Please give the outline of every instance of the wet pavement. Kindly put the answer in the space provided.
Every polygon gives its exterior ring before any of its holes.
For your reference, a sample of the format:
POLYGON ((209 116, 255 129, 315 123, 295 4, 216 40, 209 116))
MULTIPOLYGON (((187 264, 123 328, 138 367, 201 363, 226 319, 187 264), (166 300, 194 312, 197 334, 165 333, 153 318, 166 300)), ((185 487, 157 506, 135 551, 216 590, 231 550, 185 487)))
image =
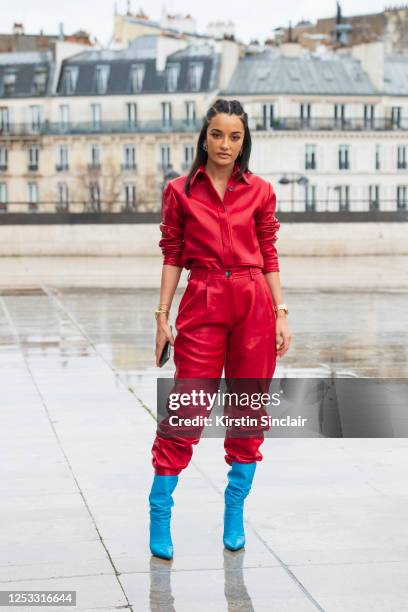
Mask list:
MULTIPOLYGON (((172 564, 151 558, 148 547, 148 495, 152 478, 150 450, 155 428, 156 376, 173 376, 172 362, 160 370, 154 366, 154 308, 158 300, 161 258, 4 258, 0 259, 0 446, 1 450, 0 509, 0 590, 77 590, 77 607, 66 609, 199 611, 203 610, 280 611, 326 610, 330 612, 408 610, 408 563, 407 492, 408 442, 404 439, 267 439, 263 446, 264 461, 258 465, 253 488, 246 502, 247 544, 244 553, 230 553, 222 548, 223 493, 227 471, 221 439, 202 438, 188 469, 183 472, 175 492, 172 527, 175 555, 172 564)), ((408 257, 358 257, 354 258, 285 258, 281 263, 281 277, 294 335, 291 351, 278 364, 276 375, 408 377, 408 257)), ((186 278, 185 270, 171 310, 174 318, 186 278)))

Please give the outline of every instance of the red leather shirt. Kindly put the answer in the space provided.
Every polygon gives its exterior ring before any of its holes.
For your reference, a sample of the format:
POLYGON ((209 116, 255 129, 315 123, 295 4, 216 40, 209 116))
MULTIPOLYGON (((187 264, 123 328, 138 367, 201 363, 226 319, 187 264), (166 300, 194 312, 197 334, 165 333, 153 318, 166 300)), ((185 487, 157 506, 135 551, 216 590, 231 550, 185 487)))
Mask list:
POLYGON ((195 172, 190 184, 190 197, 184 191, 186 176, 178 177, 169 181, 163 193, 160 228, 162 237, 159 243, 163 254, 163 263, 189 269, 196 267, 218 269, 241 266, 252 266, 262 268, 263 272, 279 271, 279 263, 275 243, 280 225, 274 214, 276 207, 276 195, 271 184, 257 175, 247 172, 238 181, 235 176, 238 168, 237 163, 228 181, 223 201, 219 196, 203 164, 195 172))

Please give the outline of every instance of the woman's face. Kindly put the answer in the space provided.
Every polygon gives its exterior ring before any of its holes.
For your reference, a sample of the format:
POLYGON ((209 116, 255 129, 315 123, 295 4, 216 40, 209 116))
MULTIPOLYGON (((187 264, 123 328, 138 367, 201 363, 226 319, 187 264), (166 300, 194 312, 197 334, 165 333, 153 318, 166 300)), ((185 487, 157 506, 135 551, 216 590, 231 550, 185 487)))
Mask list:
POLYGON ((211 120, 207 130, 206 141, 208 158, 214 163, 223 166, 229 165, 234 162, 239 155, 243 147, 244 131, 244 127, 240 118, 236 115, 231 115, 224 113, 217 113, 211 120))

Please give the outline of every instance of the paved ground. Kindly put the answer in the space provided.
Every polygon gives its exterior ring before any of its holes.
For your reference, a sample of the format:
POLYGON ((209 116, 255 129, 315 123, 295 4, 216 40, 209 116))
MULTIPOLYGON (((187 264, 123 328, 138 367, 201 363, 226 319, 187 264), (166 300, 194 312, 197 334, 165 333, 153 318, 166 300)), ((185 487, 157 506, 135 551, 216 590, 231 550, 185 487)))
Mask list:
MULTIPOLYGON (((222 439, 202 439, 189 469, 182 474, 174 496, 173 537, 176 555, 172 564, 151 560, 148 548, 147 497, 151 482, 150 447, 154 432, 155 387, 157 375, 173 376, 171 363, 159 372, 153 363, 154 320, 151 313, 156 303, 161 263, 160 258, 81 258, 29 259, 0 259, 0 466, 0 590, 77 590, 77 610, 193 611, 197 610, 371 612, 408 611, 408 495, 405 483, 408 465, 408 442, 404 439, 267 439, 263 447, 265 460, 259 465, 247 504, 247 550, 242 554, 224 553, 221 545, 223 498, 227 466, 223 459, 222 439)), ((320 258, 282 259, 282 275, 285 299, 291 306, 292 350, 277 367, 276 376, 298 373, 407 377, 408 257, 358 258, 337 260, 320 258)), ((178 292, 171 312, 175 313, 182 294, 178 292)))

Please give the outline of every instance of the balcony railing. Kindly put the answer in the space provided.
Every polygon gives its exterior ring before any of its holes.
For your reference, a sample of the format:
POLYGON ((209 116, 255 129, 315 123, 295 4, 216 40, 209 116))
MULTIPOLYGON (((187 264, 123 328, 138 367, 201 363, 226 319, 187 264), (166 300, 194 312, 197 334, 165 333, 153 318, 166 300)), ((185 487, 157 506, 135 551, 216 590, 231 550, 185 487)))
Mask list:
MULTIPOLYGON (((280 199, 277 208, 276 214, 279 221, 324 222, 408 222, 408 195, 403 194, 399 199, 364 200, 350 199, 314 199, 306 200, 297 198, 293 199, 280 199)), ((144 198, 130 199, 112 197, 110 201, 94 199, 71 200, 62 202, 42 200, 38 202, 16 201, 0 202, 0 224, 11 223, 13 218, 17 218, 17 222, 23 222, 28 213, 33 212, 44 219, 56 217, 62 212, 75 218, 95 218, 97 223, 99 215, 105 215, 113 217, 127 211, 131 211, 138 216, 139 222, 160 222, 161 198, 159 193, 155 199, 144 198)))
POLYGON ((291 117, 282 117, 271 120, 267 119, 252 117, 249 122, 250 128, 256 131, 283 130, 306 130, 317 131, 321 130, 336 131, 379 131, 402 130, 408 130, 408 121, 404 120, 396 121, 389 118, 378 118, 370 120, 362 118, 352 118, 338 119, 326 117, 301 118, 291 117))
MULTIPOLYGON (((62 123, 45 121, 39 126, 34 127, 31 123, 13 123, 0 125, 0 138, 48 135, 79 134, 97 134, 102 133, 106 134, 123 133, 162 133, 175 132, 196 133, 201 129, 202 121, 195 121, 180 119, 175 119, 170 122, 159 120, 148 120, 135 123, 124 121, 102 121, 97 124, 91 122, 62 123)), ((321 117, 306 119, 291 117, 283 117, 272 120, 265 120, 261 117, 251 117, 249 121, 250 128, 255 131, 377 131, 401 131, 408 130, 408 120, 402 120, 398 122, 388 118, 380 118, 372 120, 365 120, 361 118, 338 119, 321 117)))
POLYGON ((137 169, 137 165, 135 162, 131 162, 129 163, 122 163, 121 166, 121 170, 124 171, 136 171, 137 169))

